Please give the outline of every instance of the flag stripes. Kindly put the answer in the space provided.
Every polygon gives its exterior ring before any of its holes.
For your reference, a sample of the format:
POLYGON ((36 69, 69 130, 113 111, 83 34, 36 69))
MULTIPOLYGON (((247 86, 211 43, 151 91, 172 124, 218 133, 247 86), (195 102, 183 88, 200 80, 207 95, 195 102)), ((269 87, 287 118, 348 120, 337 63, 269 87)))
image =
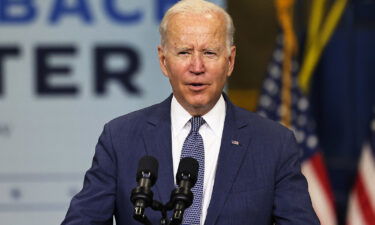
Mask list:
POLYGON ((303 95, 301 90, 298 85, 297 79, 298 65, 296 60, 292 60, 292 67, 291 86, 289 90, 291 98, 290 110, 286 110, 282 100, 283 82, 282 83, 283 71, 283 65, 284 55, 282 50, 284 45, 284 39, 281 34, 277 40, 277 44, 271 61, 268 67, 266 78, 264 81, 257 111, 262 116, 282 123, 283 113, 289 113, 291 123, 288 127, 293 131, 301 150, 302 171, 307 179, 309 186, 309 190, 313 206, 320 220, 322 225, 336 225, 337 223, 332 190, 331 192, 330 184, 323 160, 322 154, 319 147, 319 141, 315 131, 315 123, 310 113, 310 107, 308 99, 303 95))
POLYGON ((363 148, 359 164, 359 169, 355 184, 349 200, 348 217, 347 221, 347 225, 375 225, 375 165, 374 150, 369 143, 366 143, 363 148))

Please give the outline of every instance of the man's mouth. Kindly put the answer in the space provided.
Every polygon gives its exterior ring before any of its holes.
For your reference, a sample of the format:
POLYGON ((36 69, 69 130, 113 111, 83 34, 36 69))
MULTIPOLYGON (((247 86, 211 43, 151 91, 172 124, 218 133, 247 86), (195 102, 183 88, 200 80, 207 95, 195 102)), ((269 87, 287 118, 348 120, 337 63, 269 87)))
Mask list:
POLYGON ((207 86, 206 84, 202 83, 189 83, 188 85, 190 89, 190 90, 195 91, 200 91, 204 90, 207 86))

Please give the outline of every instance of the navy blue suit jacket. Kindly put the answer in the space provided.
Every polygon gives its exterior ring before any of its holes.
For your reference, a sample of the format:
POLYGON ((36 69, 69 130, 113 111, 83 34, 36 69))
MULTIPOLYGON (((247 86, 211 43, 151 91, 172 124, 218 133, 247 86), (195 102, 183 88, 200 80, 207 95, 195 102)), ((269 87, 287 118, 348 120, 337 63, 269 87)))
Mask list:
MULTIPOLYGON (((275 223, 281 225, 317 225, 319 222, 313 210, 307 188, 307 183, 300 171, 299 158, 300 154, 292 132, 278 124, 235 106, 225 96, 227 109, 213 192, 204 225, 269 225, 275 223), (231 141, 238 141, 238 145, 231 141)), ((164 102, 126 115, 113 120, 106 124, 97 144, 92 166, 86 173, 83 188, 72 200, 63 225, 104 225, 111 224, 115 215, 117 225, 141 224, 132 219, 133 207, 130 201, 130 194, 132 189, 137 186, 135 178, 139 159, 145 155, 153 155, 159 162, 159 176, 156 184, 153 188, 155 199, 165 203, 169 200, 171 192, 174 188, 174 178, 172 165, 170 105, 171 96, 164 102)), ((160 213, 149 210, 145 212, 154 225, 159 224, 160 213)))

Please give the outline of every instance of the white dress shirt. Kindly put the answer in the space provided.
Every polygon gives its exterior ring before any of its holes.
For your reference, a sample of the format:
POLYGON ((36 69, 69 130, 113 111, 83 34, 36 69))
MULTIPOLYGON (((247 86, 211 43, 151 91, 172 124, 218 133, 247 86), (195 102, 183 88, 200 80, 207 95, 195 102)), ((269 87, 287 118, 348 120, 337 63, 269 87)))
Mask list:
MULTIPOLYGON (((203 200, 201 221, 201 225, 203 225, 205 220, 212 193, 215 177, 218 156, 219 154, 226 112, 226 104, 222 95, 215 105, 209 112, 202 116, 206 123, 201 126, 199 132, 203 139, 205 155, 205 168, 204 175, 203 196, 203 200)), ((171 103, 171 123, 172 145, 173 169, 174 175, 176 175, 181 155, 183 144, 191 129, 191 125, 189 121, 192 116, 180 105, 174 96, 173 97, 171 103)))

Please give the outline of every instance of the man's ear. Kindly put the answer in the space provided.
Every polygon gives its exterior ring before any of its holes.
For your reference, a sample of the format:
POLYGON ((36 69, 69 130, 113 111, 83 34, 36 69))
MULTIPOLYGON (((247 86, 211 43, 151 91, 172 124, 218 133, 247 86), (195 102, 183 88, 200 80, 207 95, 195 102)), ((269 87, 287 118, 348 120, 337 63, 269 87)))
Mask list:
POLYGON ((234 68, 236 53, 236 45, 235 47, 234 45, 230 47, 230 54, 228 58, 229 67, 227 77, 231 76, 232 73, 234 68))
POLYGON ((170 77, 169 76, 166 63, 166 57, 165 52, 166 52, 163 46, 162 45, 158 45, 157 50, 158 48, 158 52, 159 64, 162 72, 166 77, 170 77))

